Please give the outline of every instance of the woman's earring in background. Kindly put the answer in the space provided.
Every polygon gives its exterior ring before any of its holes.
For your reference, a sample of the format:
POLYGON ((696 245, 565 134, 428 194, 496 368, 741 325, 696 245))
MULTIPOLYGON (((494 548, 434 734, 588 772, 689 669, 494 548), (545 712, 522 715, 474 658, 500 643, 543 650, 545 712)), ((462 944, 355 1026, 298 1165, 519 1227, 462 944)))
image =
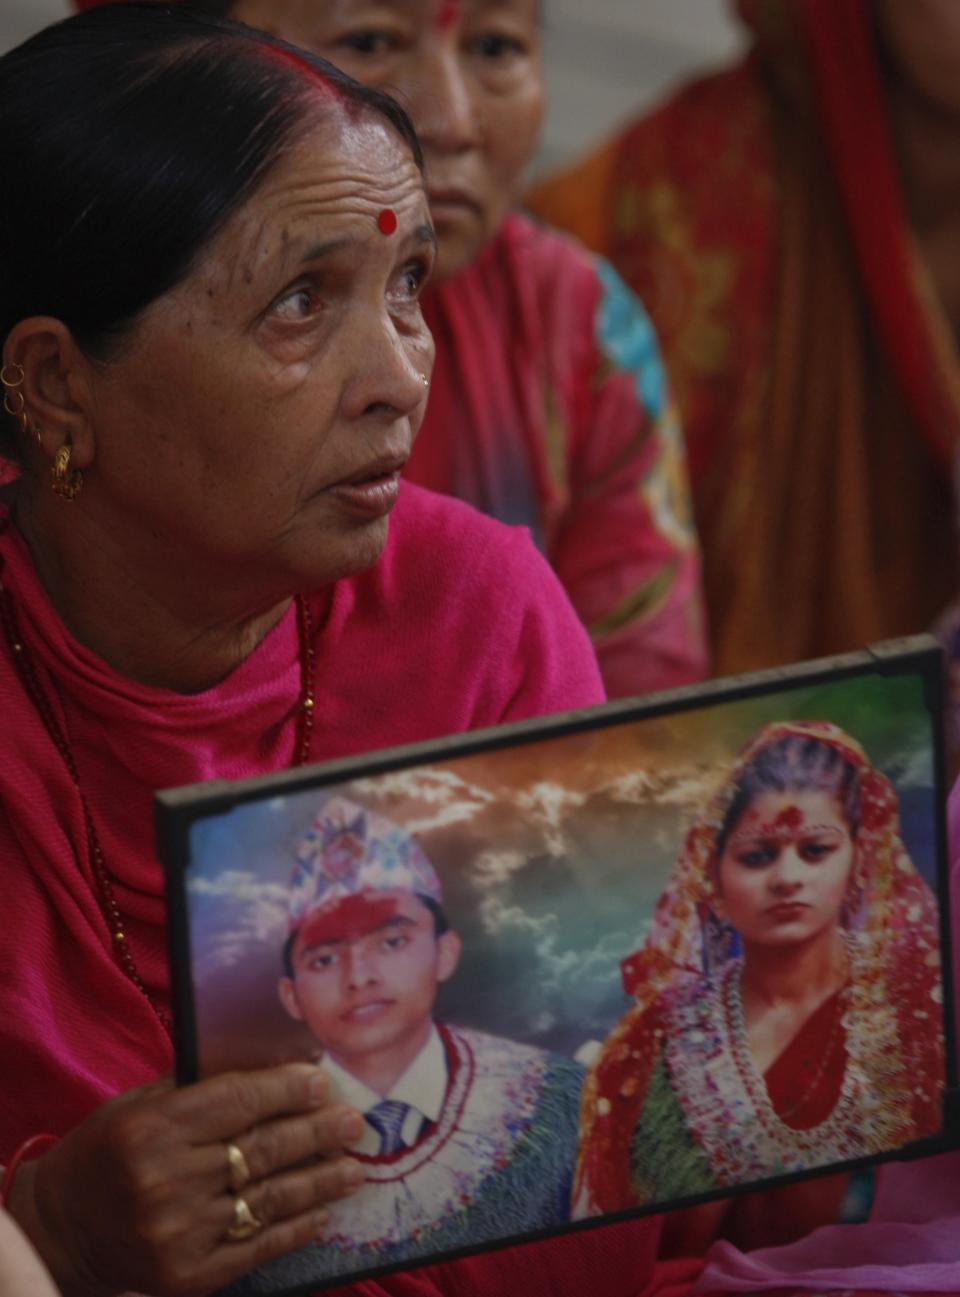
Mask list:
POLYGON ((430 384, 430 380, 428 376, 424 374, 421 374, 420 377, 422 383, 425 388, 429 388, 430 384))
POLYGON ((51 470, 51 486, 54 493, 65 499, 72 501, 78 497, 83 487, 83 473, 78 470, 71 471, 70 464, 72 453, 72 443, 69 437, 57 450, 51 470))

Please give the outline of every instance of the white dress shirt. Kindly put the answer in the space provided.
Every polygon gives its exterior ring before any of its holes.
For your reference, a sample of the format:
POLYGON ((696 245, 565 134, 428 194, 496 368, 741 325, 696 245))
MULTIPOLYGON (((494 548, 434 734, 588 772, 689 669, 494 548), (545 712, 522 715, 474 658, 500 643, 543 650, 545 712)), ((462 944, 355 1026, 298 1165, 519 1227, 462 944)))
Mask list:
MULTIPOLYGON (((353 1107, 363 1115, 385 1100, 399 1101, 410 1106, 399 1133, 406 1147, 413 1145, 419 1136, 425 1121, 436 1122, 441 1114, 447 1087, 447 1062, 444 1048, 435 1025, 431 1025, 430 1035, 422 1049, 386 1095, 380 1094, 355 1077, 327 1053, 318 1065, 329 1080, 331 1099, 353 1107)), ((363 1136, 350 1147, 353 1151, 369 1156, 377 1156, 380 1149, 380 1136, 369 1123, 365 1123, 363 1136)))

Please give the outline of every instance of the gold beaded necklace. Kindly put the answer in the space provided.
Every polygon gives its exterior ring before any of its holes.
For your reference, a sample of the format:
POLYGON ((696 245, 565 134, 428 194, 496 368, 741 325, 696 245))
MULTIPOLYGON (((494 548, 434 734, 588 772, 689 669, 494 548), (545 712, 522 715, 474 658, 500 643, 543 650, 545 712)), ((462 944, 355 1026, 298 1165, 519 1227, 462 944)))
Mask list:
MULTIPOLYGON (((110 930, 115 959, 125 974, 147 1000, 166 1032, 172 1036, 172 1020, 146 986, 137 965, 101 845, 95 822, 82 786, 72 750, 40 681, 18 628, 12 596, 2 579, 3 561, 0 557, 0 622, 17 672, 26 693, 51 739, 77 792, 80 801, 95 885, 96 899, 110 930)), ((312 621, 306 600, 298 594, 296 601, 301 681, 293 764, 298 767, 309 759, 315 708, 314 690, 315 658, 312 621)), ((7 527, 4 521, 0 526, 0 535, 7 527)))

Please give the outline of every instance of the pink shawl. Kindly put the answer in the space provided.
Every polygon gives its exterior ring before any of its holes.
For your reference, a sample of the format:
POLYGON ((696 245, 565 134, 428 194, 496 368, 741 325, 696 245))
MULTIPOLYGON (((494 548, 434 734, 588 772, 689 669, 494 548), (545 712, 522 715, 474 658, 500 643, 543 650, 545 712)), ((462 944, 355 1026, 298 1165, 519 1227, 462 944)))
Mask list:
MULTIPOLYGON (((375 567, 313 597, 318 675, 314 757, 319 760, 600 702, 603 692, 591 646, 556 580, 523 531, 507 529, 461 504, 406 486, 393 516, 387 551, 375 567)), ((0 1121, 0 1163, 28 1134, 64 1131, 111 1094, 153 1078, 172 1067, 171 1044, 148 1003, 113 962, 109 934, 92 889, 89 858, 77 795, 14 670, 6 639, 0 636, 0 860, 4 865, 5 942, 0 943, 0 1052, 4 1071, 0 1121)), ((132 684, 75 641, 62 625, 35 576, 28 549, 11 527, 0 535, 0 579, 11 592, 22 639, 73 747, 142 975, 158 1001, 168 1004, 162 881, 153 850, 152 790, 207 778, 231 778, 285 767, 291 759, 300 676, 295 618, 289 613, 238 670, 215 688, 191 697, 132 684)), ((608 1297, 635 1297, 653 1273, 659 1222, 647 1219, 470 1258, 350 1287, 351 1297, 470 1297, 515 1286, 533 1297, 585 1291, 599 1274, 608 1297)))
MULTIPOLYGON (((385 555, 375 567, 314 596, 318 692, 313 756, 320 760, 600 701, 602 691, 592 650, 557 582, 526 536, 482 517, 467 507, 405 485, 385 555)), ((6 639, 0 636, 0 858, 4 866, 4 917, 8 938, 0 947, 0 1031, 4 1100, 0 1107, 0 1163, 26 1137, 39 1131, 63 1132, 109 1096, 171 1068, 171 1042, 145 999, 117 965, 94 886, 79 796, 21 684, 6 639)), ((1 579, 11 594, 21 638, 72 747, 140 974, 156 999, 169 1008, 162 876, 153 851, 153 790, 213 778, 237 778, 290 765, 301 676, 295 620, 292 609, 245 662, 220 685, 191 697, 128 682, 72 638, 48 602, 21 537, 10 526, 0 538, 1 579)))

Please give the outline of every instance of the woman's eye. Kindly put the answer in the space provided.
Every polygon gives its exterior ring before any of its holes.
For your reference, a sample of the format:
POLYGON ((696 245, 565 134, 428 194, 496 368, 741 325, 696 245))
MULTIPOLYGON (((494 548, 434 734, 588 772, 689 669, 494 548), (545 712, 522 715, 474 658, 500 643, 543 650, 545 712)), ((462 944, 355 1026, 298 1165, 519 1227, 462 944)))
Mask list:
POLYGON ((400 296, 405 300, 416 300, 419 296, 429 272, 429 267, 424 262, 415 262, 405 267, 398 282, 400 296))
POLYGON ((526 49, 522 42, 514 37, 499 33, 485 33, 472 39, 470 43, 471 52, 476 54, 484 59, 494 61, 521 56, 526 53, 526 49))
POLYGON ((822 841, 806 841, 801 843, 799 853, 802 859, 812 863, 821 861, 835 850, 835 844, 822 841))
POLYGON ((286 294, 276 301, 270 312, 274 317, 287 321, 297 322, 308 318, 319 308, 320 300, 315 289, 307 285, 302 285, 286 294))
POLYGON ((393 49, 395 45, 395 40, 391 33, 380 30, 372 29, 370 30, 360 30, 347 33, 337 39, 336 46, 354 53, 366 56, 382 55, 393 49))
POLYGON ((776 849, 769 845, 742 850, 737 855, 737 862, 747 868, 760 868, 772 862, 776 856, 776 849))

